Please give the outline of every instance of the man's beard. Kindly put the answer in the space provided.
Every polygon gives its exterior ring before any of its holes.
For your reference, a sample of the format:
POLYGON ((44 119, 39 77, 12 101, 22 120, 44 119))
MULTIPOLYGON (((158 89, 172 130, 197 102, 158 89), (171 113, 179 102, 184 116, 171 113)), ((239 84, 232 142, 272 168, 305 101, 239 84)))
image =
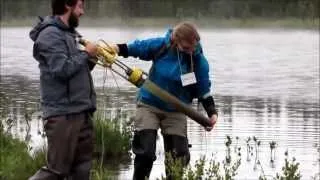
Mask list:
POLYGON ((68 20, 69 25, 71 28, 75 28, 78 27, 79 23, 79 20, 77 16, 72 12, 71 13, 68 20))

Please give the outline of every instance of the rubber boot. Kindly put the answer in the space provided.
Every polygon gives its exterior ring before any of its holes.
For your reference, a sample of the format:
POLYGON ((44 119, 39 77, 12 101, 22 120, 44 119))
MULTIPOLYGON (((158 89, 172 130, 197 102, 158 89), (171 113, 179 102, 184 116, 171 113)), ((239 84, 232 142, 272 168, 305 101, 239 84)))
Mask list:
POLYGON ((146 130, 136 131, 134 135, 133 141, 132 144, 133 152, 136 156, 134 160, 134 170, 133 179, 136 180, 144 180, 149 178, 151 170, 152 170, 153 162, 156 158, 155 154, 156 146, 156 141, 157 131, 155 130, 148 129, 146 130))

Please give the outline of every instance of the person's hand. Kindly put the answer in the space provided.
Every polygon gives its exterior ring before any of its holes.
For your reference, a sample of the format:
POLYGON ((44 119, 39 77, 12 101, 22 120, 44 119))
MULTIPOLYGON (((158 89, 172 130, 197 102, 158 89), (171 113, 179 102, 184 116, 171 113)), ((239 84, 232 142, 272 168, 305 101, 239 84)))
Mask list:
POLYGON ((108 46, 110 46, 110 47, 114 53, 118 54, 120 50, 119 49, 118 45, 114 44, 112 44, 108 46))
POLYGON ((94 44, 90 42, 86 42, 88 43, 85 45, 85 51, 92 57, 96 57, 97 53, 97 45, 94 44))
POLYGON ((218 118, 217 114, 213 114, 210 119, 211 125, 212 126, 209 126, 205 127, 206 132, 207 131, 211 131, 216 123, 218 118))

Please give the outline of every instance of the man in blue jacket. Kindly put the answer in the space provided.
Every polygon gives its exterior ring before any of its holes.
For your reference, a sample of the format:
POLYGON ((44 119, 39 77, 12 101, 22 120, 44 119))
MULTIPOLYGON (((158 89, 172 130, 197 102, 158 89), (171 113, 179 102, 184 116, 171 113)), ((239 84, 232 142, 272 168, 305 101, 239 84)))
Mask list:
POLYGON ((34 58, 38 61, 40 72, 40 84, 41 106, 44 122, 44 126, 48 142, 47 161, 47 165, 39 170, 30 180, 61 180, 67 177, 78 180, 89 180, 93 148, 93 136, 92 115, 96 108, 96 96, 90 71, 94 68, 94 63, 90 62, 89 58, 96 56, 96 46, 92 44, 88 44, 83 51, 78 49, 78 44, 76 40, 79 35, 75 30, 79 23, 79 17, 84 13, 83 4, 83 0, 52 0, 52 7, 53 15, 44 18, 30 31, 30 38, 34 41, 33 54, 34 58))
MULTIPOLYGON (((200 42, 200 37, 194 25, 188 22, 183 22, 168 31, 164 37, 153 38, 144 40, 137 40, 128 44, 121 44, 113 45, 114 50, 121 56, 127 57, 130 56, 137 57, 143 60, 152 60, 153 62, 149 75, 149 79, 163 89, 167 91, 185 103, 190 104, 194 98, 198 98, 202 103, 212 123, 212 127, 207 127, 208 132, 212 129, 217 120, 217 112, 213 98, 210 94, 211 83, 209 77, 209 66, 207 60, 203 54, 200 42)), ((165 152, 171 153, 174 159, 180 159, 186 166, 190 159, 190 155, 188 147, 187 130, 187 122, 186 115, 179 112, 171 105, 164 102, 152 94, 142 87, 139 91, 137 98, 137 109, 135 121, 135 132, 133 142, 133 151, 135 154, 133 179, 142 180, 149 176, 152 168, 153 162, 156 158, 155 154, 157 130, 160 128, 164 139, 164 144, 165 152)), ((166 169, 167 175, 167 180, 172 178, 167 167, 166 169)))

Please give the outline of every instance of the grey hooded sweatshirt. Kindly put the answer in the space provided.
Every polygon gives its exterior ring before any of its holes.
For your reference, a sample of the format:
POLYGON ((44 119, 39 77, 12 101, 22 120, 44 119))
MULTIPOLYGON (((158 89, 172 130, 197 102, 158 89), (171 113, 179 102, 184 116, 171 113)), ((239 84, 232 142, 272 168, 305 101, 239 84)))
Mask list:
POLYGON ((85 112, 92 112, 96 110, 96 96, 90 71, 92 70, 94 65, 89 60, 89 56, 87 52, 78 49, 78 44, 76 40, 80 35, 75 30, 70 28, 63 23, 58 16, 48 16, 43 19, 30 31, 30 38, 34 41, 33 52, 34 58, 39 62, 40 76, 40 85, 41 107, 44 119, 54 116, 85 112))

